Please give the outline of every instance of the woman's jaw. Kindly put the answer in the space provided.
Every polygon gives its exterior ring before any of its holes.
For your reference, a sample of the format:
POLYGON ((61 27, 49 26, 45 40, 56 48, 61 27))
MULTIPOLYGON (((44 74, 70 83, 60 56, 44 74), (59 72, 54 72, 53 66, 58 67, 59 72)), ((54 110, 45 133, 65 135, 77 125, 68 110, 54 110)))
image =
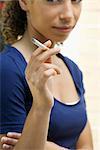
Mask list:
POLYGON ((50 40, 52 42, 52 46, 50 47, 55 47, 53 46, 57 43, 63 43, 68 37, 71 31, 72 31, 74 27, 73 28, 66 30, 68 29, 63 30, 65 29, 54 29, 52 30, 52 34, 48 35, 50 34, 46 34, 44 35, 37 30, 37 29, 30 25, 28 25, 25 35, 26 33, 29 40, 30 39, 31 42, 33 36, 35 38, 38 40, 42 43, 47 42, 45 41, 50 40), (62 33, 64 32, 67 32, 67 34, 62 33))

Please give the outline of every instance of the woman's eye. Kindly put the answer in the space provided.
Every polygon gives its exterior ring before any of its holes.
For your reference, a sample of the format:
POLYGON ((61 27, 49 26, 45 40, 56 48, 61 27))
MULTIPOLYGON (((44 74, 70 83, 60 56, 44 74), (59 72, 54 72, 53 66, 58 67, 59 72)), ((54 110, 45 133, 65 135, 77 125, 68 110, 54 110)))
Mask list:
POLYGON ((61 2, 65 0, 46 0, 49 2, 56 3, 57 2, 61 2))
POLYGON ((81 2, 83 0, 72 0, 72 3, 76 4, 81 2))
MULTIPOLYGON (((60 3, 64 1, 65 0, 47 0, 48 2, 53 3, 60 3)), ((73 4, 77 4, 81 2, 83 0, 71 0, 71 1, 73 4)))

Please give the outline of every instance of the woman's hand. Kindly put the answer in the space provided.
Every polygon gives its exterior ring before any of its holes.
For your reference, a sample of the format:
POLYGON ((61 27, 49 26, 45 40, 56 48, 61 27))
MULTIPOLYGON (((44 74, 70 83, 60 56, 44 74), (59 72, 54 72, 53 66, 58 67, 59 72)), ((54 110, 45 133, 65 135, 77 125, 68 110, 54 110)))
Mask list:
MULTIPOLYGON (((51 77, 55 75, 60 74, 60 69, 55 65, 50 62, 51 58, 51 56, 56 54, 59 53, 60 49, 56 48, 51 48, 46 50, 46 49, 41 48, 37 48, 33 53, 29 62, 26 68, 25 75, 26 75, 26 79, 28 84, 33 97, 35 98, 34 103, 35 105, 40 107, 43 106, 45 108, 52 107, 54 102, 53 96, 49 89, 48 90, 47 82, 51 77), (48 61, 49 59, 49 63, 48 61)), ((52 42, 48 41, 44 44, 48 47, 50 47, 52 42)))
POLYGON ((21 133, 12 132, 8 132, 7 135, 7 136, 1 138, 2 150, 13 150, 14 148, 14 147, 18 141, 21 136, 21 133))
MULTIPOLYGON (((21 133, 11 132, 10 132, 6 134, 8 135, 6 136, 1 138, 2 148, 2 150, 13 150, 15 145, 16 145, 16 144, 21 136, 21 133)), ((45 150, 67 150, 69 149, 60 146, 52 142, 47 141, 46 143, 45 150)))

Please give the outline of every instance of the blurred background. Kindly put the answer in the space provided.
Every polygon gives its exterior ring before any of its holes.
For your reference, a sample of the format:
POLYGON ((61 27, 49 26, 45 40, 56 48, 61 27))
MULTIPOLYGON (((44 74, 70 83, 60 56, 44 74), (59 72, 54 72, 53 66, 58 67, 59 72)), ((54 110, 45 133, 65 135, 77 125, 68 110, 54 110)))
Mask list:
POLYGON ((86 92, 85 96, 87 105, 88 117, 90 121, 93 136, 94 146, 94 150, 99 150, 100 148, 100 0, 83 0, 83 4, 82 13, 79 20, 78 24, 70 36, 68 40, 66 40, 63 46, 63 48, 62 53, 70 58, 76 62, 79 66, 82 71, 83 71, 84 81, 86 92))
MULTIPOLYGON (((85 96, 86 98, 87 107, 88 117, 90 121, 93 136, 94 146, 94 150, 99 150, 100 148, 100 102, 100 37, 100 0, 83 0, 83 6, 81 15, 78 23, 76 27, 68 39, 69 40, 66 40, 62 48, 62 53, 70 58, 76 62, 79 66, 82 71, 83 71, 84 81, 86 92, 85 96)), ((0 8, 1 10, 3 6, 3 2, 0 6, 0 8)), ((0 0, 0 4, 2 2, 2 0, 0 0)))

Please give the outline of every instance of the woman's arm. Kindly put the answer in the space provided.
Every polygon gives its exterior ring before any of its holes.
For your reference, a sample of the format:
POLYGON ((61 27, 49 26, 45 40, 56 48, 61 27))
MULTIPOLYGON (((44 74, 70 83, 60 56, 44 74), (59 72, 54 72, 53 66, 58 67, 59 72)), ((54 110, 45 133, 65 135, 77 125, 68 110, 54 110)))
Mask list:
POLYGON ((30 111, 25 124, 20 140, 19 140, 14 149, 15 150, 38 150, 36 149, 40 150, 44 150, 46 138, 47 138, 48 127, 49 121, 50 112, 49 108, 48 110, 43 109, 39 108, 41 109, 36 109, 36 107, 32 106, 32 107, 31 111, 30 111))
MULTIPOLYGON (((61 50, 53 48, 48 50, 44 50, 43 48, 37 48, 33 53, 25 71, 25 73, 26 79, 30 89, 32 95, 34 99, 31 109, 27 117, 23 131, 21 137, 18 142, 15 146, 14 150, 43 150, 45 149, 45 145, 47 138, 48 129, 50 117, 51 110, 53 106, 54 102, 54 99, 52 94, 49 90, 47 84, 48 79, 54 75, 60 74, 59 68, 55 65, 52 64, 52 62, 48 63, 47 62, 48 59, 52 57, 51 56, 56 54, 61 50)), ((44 44, 47 46, 51 46, 51 42, 49 41, 48 41, 44 44)))
MULTIPOLYGON (((14 147, 18 141, 21 136, 21 133, 15 133, 17 132, 13 133, 15 132, 11 132, 1 138, 2 148, 2 150, 13 150, 14 148, 14 147)), ((67 150, 69 149, 60 146, 50 141, 46 141, 45 148, 45 150, 67 150)))
MULTIPOLYGON (((79 138, 77 144, 77 150, 93 150, 93 145, 91 132, 89 122, 87 122, 87 124, 84 129, 79 138)), ((6 144, 6 147, 8 147, 8 148, 4 148, 4 150, 9 150, 10 147, 11 149, 12 150, 14 149, 14 147, 18 141, 21 135, 20 133, 15 133, 11 132, 13 133, 8 133, 7 136, 8 137, 4 137, 4 135, 1 140, 2 145, 6 144)), ((67 149, 60 146, 52 142, 46 141, 45 148, 45 150, 67 150, 67 149)))
MULTIPOLYGON (((16 144, 14 148, 11 144, 10 147, 13 148, 15 149, 13 150, 38 150, 36 149, 40 150, 44 150, 45 146, 45 144, 47 137, 48 128, 50 112, 50 109, 48 109, 48 110, 44 108, 45 109, 41 109, 37 111, 36 107, 33 107, 32 105, 32 107, 27 118, 24 128, 23 132, 19 140, 16 144)), ((0 144, 0 150, 5 150, 5 145, 4 147, 2 146, 3 142, 6 143, 3 141, 1 139, 0 144)), ((5 135, 0 135, 0 140, 3 136, 7 136, 5 135)), ((16 139, 14 139, 14 142, 16 142, 16 139)), ((11 141, 10 141, 8 145, 9 147, 9 145, 11 141)))
POLYGON ((80 150, 93 150, 93 146, 92 135, 89 123, 88 121, 87 123, 82 133, 81 133, 77 143, 77 149, 80 150))
MULTIPOLYGON (((55 65, 51 63, 47 63, 46 61, 53 55, 57 54, 60 50, 56 48, 49 49, 48 51, 40 48, 37 48, 33 53, 30 60, 27 65, 25 73, 25 76, 31 92, 32 96, 34 100, 32 106, 25 122, 24 128, 23 129, 22 134, 19 140, 16 145, 15 144, 14 150, 44 150, 45 148, 45 144, 47 139, 47 135, 49 122, 51 110, 53 106, 54 102, 54 99, 52 93, 50 92, 48 88, 47 81, 51 76, 56 75, 60 73, 59 68, 55 65)), ((47 46, 51 46, 51 42, 49 41, 50 42, 46 41, 48 42, 44 44, 47 46)))

